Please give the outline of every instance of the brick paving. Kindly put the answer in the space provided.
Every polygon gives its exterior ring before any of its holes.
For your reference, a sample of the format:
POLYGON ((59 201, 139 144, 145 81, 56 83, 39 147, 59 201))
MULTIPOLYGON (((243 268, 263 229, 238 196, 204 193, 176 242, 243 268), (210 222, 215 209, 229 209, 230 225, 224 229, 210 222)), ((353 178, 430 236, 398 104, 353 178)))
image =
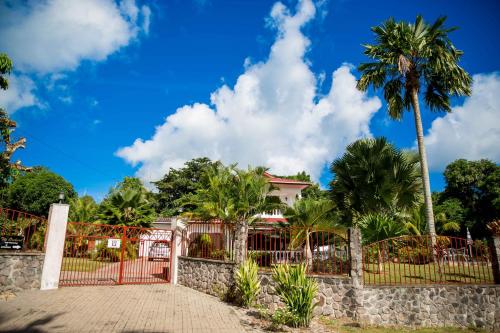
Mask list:
POLYGON ((0 300, 0 332, 159 332, 178 333, 213 332, 230 333, 247 332, 232 307, 213 297, 185 287, 166 284, 149 285, 104 286, 82 287, 67 287, 52 291, 28 291, 20 293, 16 298, 6 301, 0 300))

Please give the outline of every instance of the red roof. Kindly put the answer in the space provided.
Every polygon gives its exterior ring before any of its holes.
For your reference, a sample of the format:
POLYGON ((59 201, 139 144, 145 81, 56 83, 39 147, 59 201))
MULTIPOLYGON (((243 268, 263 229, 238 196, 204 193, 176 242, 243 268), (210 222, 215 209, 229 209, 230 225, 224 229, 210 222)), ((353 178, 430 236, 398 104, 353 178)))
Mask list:
POLYGON ((270 183, 285 184, 307 185, 311 185, 311 183, 303 181, 301 181, 290 179, 276 177, 266 172, 264 172, 264 176, 268 178, 270 183))

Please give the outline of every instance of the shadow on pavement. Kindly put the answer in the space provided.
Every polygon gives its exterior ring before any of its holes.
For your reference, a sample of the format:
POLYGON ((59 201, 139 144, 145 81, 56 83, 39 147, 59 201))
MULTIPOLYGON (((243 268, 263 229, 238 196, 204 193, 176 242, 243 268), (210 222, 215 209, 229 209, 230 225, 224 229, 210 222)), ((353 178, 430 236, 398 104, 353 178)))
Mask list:
POLYGON ((63 313, 59 313, 59 314, 52 315, 48 315, 43 318, 35 320, 25 326, 26 327, 14 329, 0 330, 0 333, 8 333, 6 332, 13 333, 29 332, 32 333, 43 333, 50 332, 52 328, 53 329, 59 328, 61 327, 53 327, 42 329, 44 328, 38 328, 38 326, 46 325, 62 314, 63 313))

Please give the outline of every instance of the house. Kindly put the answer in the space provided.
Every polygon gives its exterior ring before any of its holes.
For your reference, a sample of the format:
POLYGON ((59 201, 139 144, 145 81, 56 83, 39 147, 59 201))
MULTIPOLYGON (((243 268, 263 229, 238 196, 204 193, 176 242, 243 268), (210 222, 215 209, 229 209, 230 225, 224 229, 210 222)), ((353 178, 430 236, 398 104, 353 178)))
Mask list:
MULTIPOLYGON (((279 197, 280 201, 286 204, 291 207, 296 201, 302 198, 302 190, 303 190, 311 185, 311 183, 307 182, 290 179, 276 177, 265 171, 264 176, 268 179, 270 184, 272 184, 275 189, 271 191, 269 195, 279 197)), ((280 210, 274 210, 269 212, 264 212, 259 216, 266 222, 274 223, 279 222, 287 222, 280 210)))

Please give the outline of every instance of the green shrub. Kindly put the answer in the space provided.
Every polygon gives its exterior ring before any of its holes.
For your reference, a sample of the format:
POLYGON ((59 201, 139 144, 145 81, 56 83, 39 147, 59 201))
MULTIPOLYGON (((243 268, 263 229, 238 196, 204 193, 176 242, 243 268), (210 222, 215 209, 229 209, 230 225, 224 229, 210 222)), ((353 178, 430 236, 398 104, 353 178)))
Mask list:
POLYGON ((241 297, 241 302, 243 306, 248 306, 252 305, 258 295, 260 291, 260 281, 258 275, 258 266, 252 259, 248 259, 240 265, 235 277, 236 279, 236 287, 240 297, 241 297))
POLYGON ((313 311, 317 303, 313 303, 318 290, 317 282, 306 276, 306 265, 302 264, 297 266, 283 265, 279 265, 273 269, 273 279, 276 283, 276 291, 286 306, 286 317, 290 326, 297 327, 308 327, 313 316, 313 311))

